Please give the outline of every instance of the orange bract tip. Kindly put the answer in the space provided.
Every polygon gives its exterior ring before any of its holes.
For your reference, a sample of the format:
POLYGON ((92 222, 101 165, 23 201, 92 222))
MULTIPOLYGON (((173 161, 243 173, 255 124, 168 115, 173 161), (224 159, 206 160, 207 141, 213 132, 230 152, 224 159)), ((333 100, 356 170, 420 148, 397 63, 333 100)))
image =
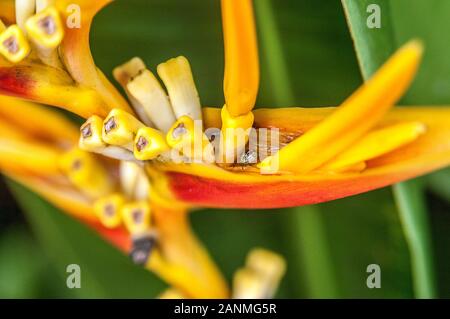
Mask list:
POLYGON ((375 75, 354 93, 331 115, 303 135, 284 147, 276 154, 265 159, 259 166, 266 171, 272 173, 287 171, 302 174, 308 173, 317 168, 343 151, 372 128, 405 92, 413 79, 420 61, 423 49, 419 41, 412 41, 401 48, 377 71, 375 75))

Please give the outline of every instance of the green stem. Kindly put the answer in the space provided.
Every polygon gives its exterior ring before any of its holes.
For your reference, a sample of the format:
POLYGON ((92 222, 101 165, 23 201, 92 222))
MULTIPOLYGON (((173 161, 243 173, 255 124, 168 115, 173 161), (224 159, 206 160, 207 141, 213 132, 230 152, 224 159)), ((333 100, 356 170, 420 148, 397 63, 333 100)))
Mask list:
MULTIPOLYGON (((309 297, 334 298, 338 296, 336 280, 330 256, 330 251, 326 235, 325 225, 319 208, 315 206, 296 208, 287 216, 281 222, 284 228, 290 230, 286 232, 289 249, 299 259, 290 264, 291 269, 304 269, 304 281, 299 285, 306 283, 309 297)), ((289 74, 273 11, 270 0, 258 0, 254 2, 257 14, 260 39, 270 80, 270 87, 274 102, 279 105, 294 105, 294 95, 289 78, 289 74)))
POLYGON ((410 251, 412 263, 412 272, 414 280, 414 290, 417 298, 432 298, 436 297, 436 291, 434 273, 433 269, 432 246, 428 231, 429 227, 426 211, 423 189, 421 181, 416 179, 394 185, 393 190, 397 205, 401 222, 402 223, 406 239, 410 251))

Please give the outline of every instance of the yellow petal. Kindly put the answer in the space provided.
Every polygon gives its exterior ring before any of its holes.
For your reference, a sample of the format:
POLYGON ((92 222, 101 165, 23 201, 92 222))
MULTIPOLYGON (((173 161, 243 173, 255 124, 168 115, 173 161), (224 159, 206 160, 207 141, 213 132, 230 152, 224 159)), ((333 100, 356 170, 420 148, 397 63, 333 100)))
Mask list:
POLYGON ((425 125, 420 122, 410 122, 406 123, 402 123, 390 126, 370 132, 346 150, 321 168, 327 170, 338 170, 341 168, 353 165, 363 161, 366 161, 382 155, 394 150, 415 140, 421 135, 425 133, 426 129, 425 125))

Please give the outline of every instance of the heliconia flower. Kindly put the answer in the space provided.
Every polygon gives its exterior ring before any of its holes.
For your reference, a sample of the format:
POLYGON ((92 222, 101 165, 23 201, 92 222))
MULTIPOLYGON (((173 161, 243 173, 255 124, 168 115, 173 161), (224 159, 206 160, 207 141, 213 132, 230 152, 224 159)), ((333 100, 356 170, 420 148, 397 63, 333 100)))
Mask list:
POLYGON ((114 76, 126 92, 130 105, 95 66, 90 50, 89 33, 93 16, 111 0, 96 1, 78 0, 46 1, 44 5, 25 0, 15 2, 16 22, 7 1, 0 2, 2 25, 0 35, 3 57, 0 61, 0 93, 66 109, 87 119, 79 131, 63 117, 36 104, 0 95, 0 168, 4 174, 27 186, 60 208, 94 228, 117 247, 129 253, 134 262, 151 270, 168 282, 172 288, 160 297, 198 297, 221 298, 273 297, 286 265, 282 257, 264 250, 250 252, 245 268, 236 271, 231 290, 207 253, 191 232, 187 218, 188 209, 197 207, 274 208, 320 203, 368 191, 421 175, 450 164, 450 109, 425 107, 393 108, 409 86, 419 66, 423 48, 419 41, 413 40, 402 47, 383 65, 373 77, 337 107, 260 109, 253 110, 259 86, 259 65, 252 4, 250 0, 222 0, 225 53, 224 104, 222 108, 203 108, 189 61, 182 56, 170 59, 157 66, 157 74, 166 88, 139 58, 134 58, 113 70, 114 76), (80 6, 82 13, 79 27, 68 26, 69 5, 80 6))

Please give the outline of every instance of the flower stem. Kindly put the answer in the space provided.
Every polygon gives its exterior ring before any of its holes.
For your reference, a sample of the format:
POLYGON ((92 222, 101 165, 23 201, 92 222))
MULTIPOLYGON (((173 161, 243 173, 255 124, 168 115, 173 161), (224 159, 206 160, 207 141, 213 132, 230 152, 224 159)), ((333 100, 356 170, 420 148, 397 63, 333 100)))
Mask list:
POLYGON ((423 188, 421 180, 417 179, 400 183, 393 186, 393 191, 403 229, 410 252, 412 263, 412 272, 414 280, 414 289, 416 298, 432 298, 436 297, 436 291, 433 268, 432 247, 430 237, 428 233, 429 225, 427 218, 423 188))

